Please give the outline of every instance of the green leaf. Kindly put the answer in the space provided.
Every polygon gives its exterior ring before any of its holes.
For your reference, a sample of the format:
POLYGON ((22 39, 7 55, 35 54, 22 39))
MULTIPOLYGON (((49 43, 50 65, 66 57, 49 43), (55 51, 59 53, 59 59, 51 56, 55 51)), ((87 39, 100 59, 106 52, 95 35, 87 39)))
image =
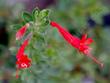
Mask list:
POLYGON ((23 12, 22 17, 25 22, 28 22, 33 21, 31 14, 27 12, 23 12))
POLYGON ((41 11, 39 15, 39 16, 41 19, 47 17, 49 14, 49 10, 45 10, 45 9, 41 11))
POLYGON ((43 19, 41 22, 41 26, 45 26, 49 24, 49 20, 47 19, 43 19))
POLYGON ((32 16, 34 21, 38 18, 39 14, 39 12, 40 12, 38 8, 35 8, 32 12, 32 16))

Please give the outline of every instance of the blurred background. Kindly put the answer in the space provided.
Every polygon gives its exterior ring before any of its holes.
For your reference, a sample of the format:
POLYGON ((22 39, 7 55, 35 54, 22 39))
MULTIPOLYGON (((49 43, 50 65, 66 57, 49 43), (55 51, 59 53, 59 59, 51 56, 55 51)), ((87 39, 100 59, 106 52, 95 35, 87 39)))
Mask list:
MULTIPOLYGON (((110 30, 110 0, 0 0, 0 83, 110 83, 110 30), (16 43, 15 38, 16 28, 12 28, 14 24, 18 24, 22 22, 21 14, 23 10, 24 11, 32 12, 32 10, 37 7, 41 10, 46 8, 50 10, 50 19, 59 23, 63 26, 67 28, 70 33, 79 37, 84 33, 88 33, 88 36, 93 38, 94 39, 94 43, 92 44, 93 52, 94 56, 95 56, 101 61, 104 63, 104 68, 101 68, 90 59, 82 55, 74 50, 74 48, 66 43, 59 35, 56 29, 49 31, 52 31, 49 36, 48 40, 51 46, 47 47, 45 52, 48 57, 50 58, 44 57, 42 53, 37 53, 35 54, 39 55, 45 59, 46 63, 43 63, 43 61, 32 67, 32 73, 28 72, 27 70, 20 74, 21 75, 19 79, 15 79, 16 64, 15 66, 16 60, 16 43)), ((38 59, 34 55, 34 58, 38 59)))

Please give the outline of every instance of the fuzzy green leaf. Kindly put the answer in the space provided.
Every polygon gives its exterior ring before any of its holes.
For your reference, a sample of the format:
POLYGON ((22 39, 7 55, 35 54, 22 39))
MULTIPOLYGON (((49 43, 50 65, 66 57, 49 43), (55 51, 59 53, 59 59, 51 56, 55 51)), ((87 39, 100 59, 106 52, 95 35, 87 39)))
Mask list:
POLYGON ((32 16, 34 21, 35 20, 38 18, 39 14, 39 12, 40 12, 38 8, 36 8, 32 11, 32 16))
POLYGON ((41 22, 41 26, 45 26, 49 24, 49 20, 47 19, 43 19, 41 22))
POLYGON ((33 21, 31 14, 30 14, 27 12, 23 12, 22 17, 25 22, 28 22, 33 21))
POLYGON ((47 17, 49 14, 49 10, 42 10, 39 15, 39 16, 41 19, 47 17))

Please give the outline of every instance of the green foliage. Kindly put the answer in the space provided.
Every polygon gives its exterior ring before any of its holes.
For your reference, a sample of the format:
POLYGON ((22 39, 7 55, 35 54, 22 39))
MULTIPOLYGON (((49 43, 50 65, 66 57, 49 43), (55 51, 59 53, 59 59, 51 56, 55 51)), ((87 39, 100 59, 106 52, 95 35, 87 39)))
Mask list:
POLYGON ((49 14, 49 10, 42 10, 39 15, 40 18, 42 19, 48 16, 49 14))
POLYGON ((31 14, 30 14, 27 12, 23 12, 22 16, 23 20, 27 23, 28 22, 33 21, 31 14))
POLYGON ((40 10, 36 8, 32 11, 32 13, 33 19, 36 20, 38 18, 40 10))
POLYGON ((24 21, 24 23, 26 23, 30 22, 35 23, 39 26, 45 26, 49 24, 49 18, 48 20, 49 14, 49 10, 43 9, 45 10, 40 11, 40 10, 35 8, 32 12, 32 14, 28 13, 29 12, 24 12, 22 13, 22 17, 24 21))

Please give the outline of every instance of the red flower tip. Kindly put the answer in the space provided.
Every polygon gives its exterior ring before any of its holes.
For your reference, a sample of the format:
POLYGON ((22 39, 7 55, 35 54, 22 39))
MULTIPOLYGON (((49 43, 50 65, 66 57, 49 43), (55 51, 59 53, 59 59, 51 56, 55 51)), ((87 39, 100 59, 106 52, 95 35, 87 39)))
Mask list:
POLYGON ((92 38, 87 38, 87 34, 84 34, 82 37, 81 41, 80 39, 80 44, 83 44, 88 45, 92 43, 93 42, 92 38))
POLYGON ((19 73, 19 69, 17 67, 16 74, 16 78, 19 78, 18 71, 19 73))
POLYGON ((84 43, 87 37, 87 34, 83 34, 81 39, 82 43, 83 41, 84 43))
POLYGON ((19 69, 28 68, 31 66, 31 60, 32 59, 28 58, 28 56, 23 54, 16 62, 16 64, 17 64, 19 69))
POLYGON ((52 27, 55 27, 62 30, 62 26, 61 26, 57 23, 53 21, 51 21, 50 24, 52 27))
POLYGON ((51 21, 50 24, 51 26, 56 27, 54 26, 59 25, 55 22, 51 21))
POLYGON ((16 36, 16 40, 20 40, 24 35, 26 31, 29 26, 29 23, 28 23, 22 27, 17 31, 16 36))

